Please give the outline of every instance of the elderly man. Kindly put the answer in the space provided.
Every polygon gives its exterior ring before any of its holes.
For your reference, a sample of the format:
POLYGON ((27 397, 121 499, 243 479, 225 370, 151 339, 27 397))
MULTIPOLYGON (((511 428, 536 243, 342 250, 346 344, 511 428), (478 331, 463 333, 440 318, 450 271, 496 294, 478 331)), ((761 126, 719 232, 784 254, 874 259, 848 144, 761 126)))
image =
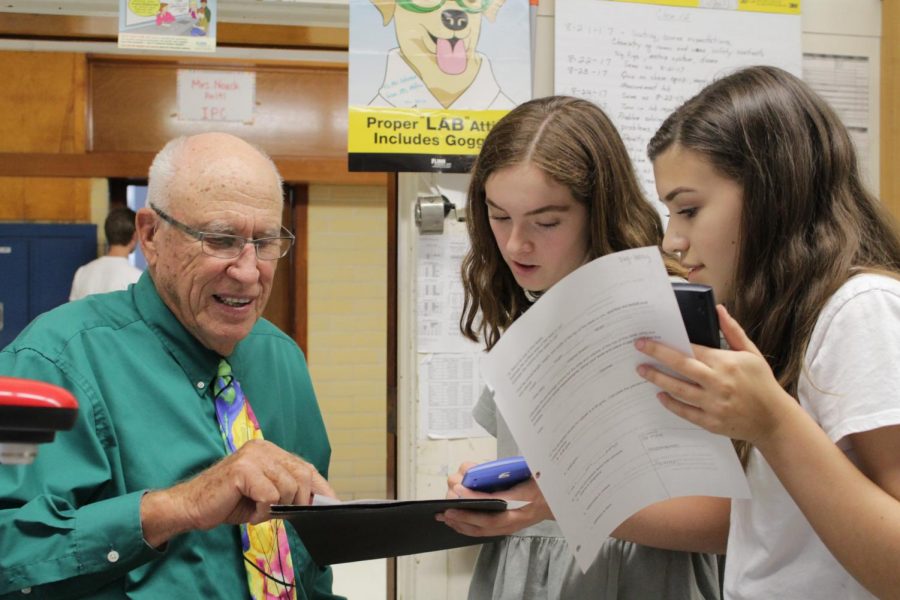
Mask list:
POLYGON ((292 340, 261 317, 271 291, 277 260, 289 252, 294 237, 281 226, 282 204, 281 180, 272 162, 258 150, 231 135, 209 133, 171 141, 157 156, 150 169, 149 206, 137 212, 137 230, 149 269, 130 290, 89 297, 43 314, 0 354, 0 374, 42 380, 65 387, 77 396, 81 409, 75 428, 41 450, 33 466, 0 468, 0 596, 107 598, 331 598, 331 571, 314 565, 291 528, 268 517, 271 503, 307 504, 313 492, 334 495, 324 478, 331 452, 303 355, 292 340))

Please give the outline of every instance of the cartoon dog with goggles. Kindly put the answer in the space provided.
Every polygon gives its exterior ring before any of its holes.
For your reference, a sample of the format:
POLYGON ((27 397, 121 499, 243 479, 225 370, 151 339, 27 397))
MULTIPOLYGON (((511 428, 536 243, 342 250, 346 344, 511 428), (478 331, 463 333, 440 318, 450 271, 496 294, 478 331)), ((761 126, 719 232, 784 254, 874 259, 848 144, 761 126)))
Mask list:
POLYGON ((372 106, 409 108, 512 109, 516 104, 504 94, 494 76, 488 57, 476 51, 483 19, 493 22, 505 0, 371 0, 381 14, 385 27, 393 20, 398 46, 388 52, 384 79, 378 93, 368 105, 372 106))

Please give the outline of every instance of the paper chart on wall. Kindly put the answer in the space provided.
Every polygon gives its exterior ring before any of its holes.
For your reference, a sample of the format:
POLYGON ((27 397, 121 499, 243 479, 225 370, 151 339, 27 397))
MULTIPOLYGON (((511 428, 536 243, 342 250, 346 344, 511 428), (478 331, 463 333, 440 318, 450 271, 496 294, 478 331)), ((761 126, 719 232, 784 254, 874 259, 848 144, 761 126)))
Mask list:
POLYGON ((867 56, 846 56, 812 53, 804 53, 803 58, 803 79, 835 109, 850 134, 857 152, 861 173, 868 176, 870 169, 870 133, 869 129, 870 117, 870 62, 867 56))
POLYGON ((778 14, 711 8, 691 8, 597 0, 569 0, 556 3, 555 38, 555 93, 584 97, 596 103, 607 112, 622 136, 648 197, 657 198, 651 165, 646 157, 646 144, 669 113, 715 78, 743 66, 766 64, 778 66, 801 76, 801 23, 800 14, 778 14))
POLYGON ((485 436, 490 435, 474 421, 472 410, 481 393, 484 383, 479 372, 480 354, 467 353, 465 354, 420 354, 418 369, 419 396, 421 405, 419 411, 420 419, 419 430, 421 438, 440 439, 454 439, 485 436))
POLYGON ((673 497, 691 495, 750 497, 747 482, 730 441, 699 428, 667 411, 656 399, 657 388, 636 374, 637 365, 652 362, 633 347, 637 337, 651 337, 690 353, 687 335, 658 249, 644 248, 611 254, 586 264, 555 285, 507 330, 482 363, 482 375, 495 392, 495 401, 533 473, 540 473, 538 482, 582 570, 588 569, 609 534, 631 515, 650 504, 673 497))
POLYGON ((417 350, 421 353, 443 352, 450 353, 481 352, 482 346, 463 337, 459 331, 459 319, 462 312, 464 295, 460 272, 461 262, 470 245, 465 223, 451 218, 445 218, 443 234, 421 234, 418 238, 418 258, 416 262, 417 290, 417 350))

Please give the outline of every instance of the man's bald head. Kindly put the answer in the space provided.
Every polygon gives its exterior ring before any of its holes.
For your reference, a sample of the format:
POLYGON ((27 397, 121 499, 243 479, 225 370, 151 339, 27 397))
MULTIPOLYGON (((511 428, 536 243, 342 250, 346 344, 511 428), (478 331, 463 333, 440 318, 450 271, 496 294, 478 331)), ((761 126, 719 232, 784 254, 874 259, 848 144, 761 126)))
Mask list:
POLYGON ((259 148, 233 135, 220 132, 209 132, 186 137, 176 138, 167 143, 156 156, 149 170, 148 202, 163 210, 170 210, 173 199, 197 198, 213 192, 227 182, 233 183, 245 173, 253 173, 257 176, 270 172, 273 192, 280 198, 282 181, 272 160, 259 148))

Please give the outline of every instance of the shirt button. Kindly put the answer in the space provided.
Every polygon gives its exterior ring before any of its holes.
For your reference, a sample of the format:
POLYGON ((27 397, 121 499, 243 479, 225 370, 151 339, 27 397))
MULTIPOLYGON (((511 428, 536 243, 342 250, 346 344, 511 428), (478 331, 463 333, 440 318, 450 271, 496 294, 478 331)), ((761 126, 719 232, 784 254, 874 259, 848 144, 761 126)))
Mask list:
POLYGON ((202 389, 205 387, 205 383, 201 381, 199 382, 197 382, 196 386, 198 389, 202 389))
POLYGON ((120 557, 119 553, 115 550, 111 550, 107 555, 107 559, 110 563, 114 563, 118 561, 120 557))

